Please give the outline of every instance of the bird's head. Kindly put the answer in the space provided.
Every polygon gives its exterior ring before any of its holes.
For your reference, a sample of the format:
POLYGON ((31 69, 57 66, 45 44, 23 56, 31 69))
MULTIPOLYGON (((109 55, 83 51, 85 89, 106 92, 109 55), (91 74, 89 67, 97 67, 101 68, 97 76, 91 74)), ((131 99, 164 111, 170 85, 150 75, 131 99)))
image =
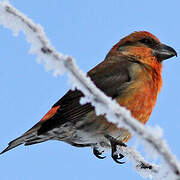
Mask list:
POLYGON ((137 61, 147 64, 151 66, 156 66, 162 62, 162 61, 177 55, 176 51, 172 48, 171 47, 161 43, 157 37, 150 33, 145 31, 138 31, 140 32, 135 32, 127 36, 119 41, 110 51, 108 55, 109 56, 113 55, 118 56, 127 56, 137 61))

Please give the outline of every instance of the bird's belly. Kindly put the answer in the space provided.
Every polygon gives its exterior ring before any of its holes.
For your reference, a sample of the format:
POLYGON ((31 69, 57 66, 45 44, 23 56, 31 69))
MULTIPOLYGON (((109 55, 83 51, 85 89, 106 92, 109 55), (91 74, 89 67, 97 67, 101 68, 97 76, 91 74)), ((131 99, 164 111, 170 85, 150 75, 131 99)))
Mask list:
POLYGON ((93 146, 99 145, 106 148, 111 147, 109 140, 105 137, 105 135, 109 135, 113 137, 118 140, 122 140, 120 141, 125 142, 130 138, 130 134, 126 131, 128 130, 120 129, 117 131, 111 132, 105 131, 100 133, 96 132, 92 133, 80 130, 76 130, 73 134, 74 135, 66 140, 68 143, 68 140, 70 144, 77 143, 75 144, 80 144, 84 145, 89 144, 93 146))
POLYGON ((130 137, 130 135, 127 130, 126 130, 122 128, 118 128, 113 124, 108 122, 104 117, 105 116, 97 116, 96 117, 95 112, 91 112, 85 117, 79 121, 74 124, 72 123, 64 124, 64 126, 60 128, 56 129, 53 130, 53 133, 56 133, 56 136, 58 140, 64 141, 68 143, 73 145, 75 144, 80 147, 84 145, 84 146, 89 145, 97 145, 97 144, 105 148, 110 147, 110 143, 108 139, 104 137, 106 136, 104 135, 109 135, 123 142, 126 142, 130 137))

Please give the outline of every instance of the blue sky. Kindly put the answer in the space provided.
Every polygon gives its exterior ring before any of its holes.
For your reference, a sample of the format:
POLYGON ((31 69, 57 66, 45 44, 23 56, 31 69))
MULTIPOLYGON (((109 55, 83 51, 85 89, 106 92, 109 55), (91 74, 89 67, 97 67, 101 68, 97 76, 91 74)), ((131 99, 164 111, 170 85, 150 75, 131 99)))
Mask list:
MULTIPOLYGON (((101 0, 97 1, 93 0, 80 1, 66 0, 53 0, 49 1, 39 0, 24 1, 10 0, 13 5, 31 18, 37 23, 41 24, 50 40, 57 50, 63 53, 73 56, 82 70, 86 72, 104 59, 111 47, 123 37, 134 31, 144 30, 149 31, 156 35, 161 41, 175 48, 178 53, 180 52, 180 26, 179 19, 180 13, 179 9, 180 5, 180 0, 173 0, 169 1, 157 0, 146 1, 142 0, 137 1, 125 0, 101 0)), ((0 60, 0 84, 1 82, 0 95, 1 122, 0 131, 0 150, 6 147, 7 143, 13 139, 19 136, 39 121, 42 117, 57 100, 64 95, 69 88, 66 76, 54 78, 51 72, 46 72, 43 66, 36 63, 36 57, 28 54, 29 46, 26 42, 23 33, 15 39, 12 35, 11 31, 0 26, 0 60)), ((1 156, 0 157, 0 179, 5 180, 24 180, 41 179, 45 180, 52 179, 56 179, 79 180, 84 179, 88 180, 93 179, 134 179, 138 180, 143 179, 133 170, 130 161, 123 165, 119 165, 113 162, 109 157, 104 160, 96 159, 89 148, 76 148, 62 142, 54 141, 48 142, 27 147, 21 146, 1 156)), ((163 64, 163 87, 154 110, 148 124, 152 126, 158 125, 164 129, 164 136, 175 155, 180 158, 179 132, 180 126, 179 116, 180 106, 180 99, 179 95, 180 89, 179 79, 180 75, 179 66, 180 64, 179 57, 165 61, 163 64)), ((132 145, 135 138, 127 144, 132 145)))

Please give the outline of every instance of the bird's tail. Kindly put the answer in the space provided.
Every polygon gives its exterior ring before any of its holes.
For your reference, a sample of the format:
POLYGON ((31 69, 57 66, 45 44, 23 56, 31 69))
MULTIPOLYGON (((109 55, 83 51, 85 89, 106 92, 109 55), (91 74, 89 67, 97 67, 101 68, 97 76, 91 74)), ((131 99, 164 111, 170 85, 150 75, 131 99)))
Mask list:
POLYGON ((7 148, 3 150, 0 154, 2 154, 22 144, 27 145, 35 144, 38 143, 48 140, 47 137, 43 136, 42 138, 42 135, 38 135, 38 133, 37 133, 41 126, 41 123, 38 123, 34 126, 21 136, 17 138, 9 143, 7 148))

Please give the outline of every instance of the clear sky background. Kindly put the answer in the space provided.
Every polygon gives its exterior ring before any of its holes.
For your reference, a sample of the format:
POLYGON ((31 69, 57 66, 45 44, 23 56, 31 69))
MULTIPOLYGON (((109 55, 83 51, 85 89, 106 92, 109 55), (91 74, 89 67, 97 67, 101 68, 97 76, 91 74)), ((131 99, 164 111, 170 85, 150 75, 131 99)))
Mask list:
MULTIPOLYGON (((169 1, 159 0, 154 0, 148 1, 140 0, 136 1, 128 0, 64 0, 50 0, 52 1, 38 0, 25 1, 19 0, 9 0, 13 5, 31 18, 37 23, 41 24, 50 40, 57 50, 65 54, 69 54, 75 58, 78 65, 86 72, 103 60, 105 56, 113 45, 126 35, 134 31, 144 30, 149 31, 156 35, 161 41, 173 47, 180 55, 180 0, 174 0, 169 1)), ((70 87, 67 82, 67 77, 65 76, 54 78, 51 72, 46 72, 43 66, 36 63, 36 57, 28 54, 29 47, 22 32, 18 38, 13 37, 11 31, 0 26, 0 82, 1 86, 0 91, 0 150, 4 149, 8 142, 19 136, 39 121, 42 117, 59 98, 63 96, 70 87)), ((21 146, 7 153, 0 156, 0 180, 32 180, 41 179, 45 180, 54 179, 79 180, 102 179, 106 180, 113 179, 141 180, 142 178, 134 171, 130 162, 128 162, 123 165, 118 165, 109 157, 103 160, 95 158, 90 148, 76 148, 62 142, 54 141, 51 141, 27 147, 21 146)), ((180 121, 179 117, 180 107, 180 70, 180 58, 178 57, 163 62, 163 87, 158 99, 157 104, 148 123, 151 126, 159 125, 164 131, 164 136, 170 146, 173 153, 180 159, 180 145, 179 141, 180 131, 180 121)), ((128 144, 133 145, 133 139, 128 144)))

